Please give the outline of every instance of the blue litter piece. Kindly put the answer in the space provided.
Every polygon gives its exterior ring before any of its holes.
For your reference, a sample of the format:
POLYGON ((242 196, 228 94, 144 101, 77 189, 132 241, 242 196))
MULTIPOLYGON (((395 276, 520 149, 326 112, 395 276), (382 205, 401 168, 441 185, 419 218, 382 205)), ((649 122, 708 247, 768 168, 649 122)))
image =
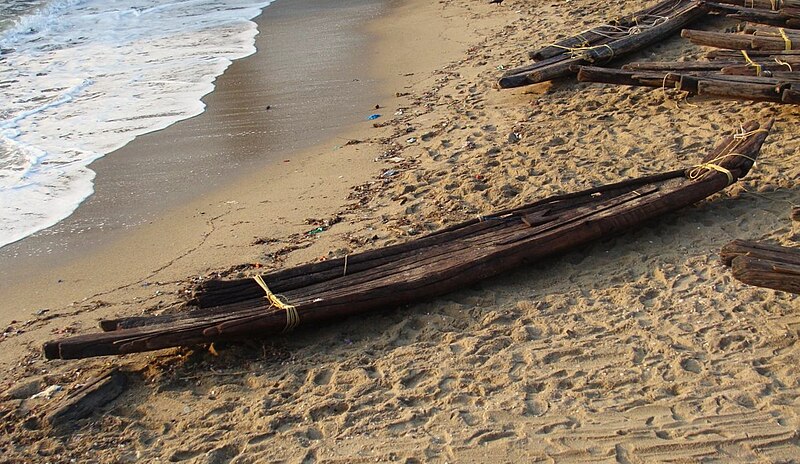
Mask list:
POLYGON ((374 120, 382 116, 379 114, 373 114, 367 117, 368 120, 374 120))

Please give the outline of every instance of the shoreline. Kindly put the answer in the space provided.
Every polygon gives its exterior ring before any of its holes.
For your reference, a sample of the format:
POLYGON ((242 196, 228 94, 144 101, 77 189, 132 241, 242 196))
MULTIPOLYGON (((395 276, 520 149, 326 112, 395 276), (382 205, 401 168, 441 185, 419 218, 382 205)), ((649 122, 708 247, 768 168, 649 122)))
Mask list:
MULTIPOLYGON (((362 125, 379 94, 375 80, 356 69, 365 69, 368 38, 362 24, 381 13, 383 1, 351 0, 339 4, 335 14, 323 2, 311 0, 278 1, 266 7, 257 19, 256 54, 235 61, 215 80, 215 89, 202 99, 207 108, 202 114, 176 123, 164 129, 144 135, 90 165, 96 171, 95 192, 71 216, 54 226, 0 249, 0 292, 11 296, 0 307, 0 323, 23 319, 26 313, 42 308, 59 307, 120 285, 137 273, 126 270, 110 285, 107 273, 100 268, 104 262, 109 268, 124 269, 124 261, 112 259, 125 251, 124 243, 154 223, 162 223, 166 233, 188 234, 172 240, 184 244, 197 238, 188 227, 206 228, 204 220, 170 230, 168 216, 187 216, 185 205, 202 204, 202 196, 219 194, 250 178, 253 171, 264 172, 265 177, 285 175, 284 160, 343 144, 341 135, 362 125), (324 35, 335 41, 323 46, 318 45, 324 35), (314 76, 310 81, 296 82, 301 76, 314 76), (11 301, 18 309, 6 306, 11 301), (58 295, 50 294, 56 286, 58 295)), ((133 260, 140 275, 152 266, 147 259, 163 263, 162 255, 172 251, 163 246, 161 251, 149 251, 148 257, 133 260)), ((154 236, 146 246, 157 249, 161 240, 154 236)))

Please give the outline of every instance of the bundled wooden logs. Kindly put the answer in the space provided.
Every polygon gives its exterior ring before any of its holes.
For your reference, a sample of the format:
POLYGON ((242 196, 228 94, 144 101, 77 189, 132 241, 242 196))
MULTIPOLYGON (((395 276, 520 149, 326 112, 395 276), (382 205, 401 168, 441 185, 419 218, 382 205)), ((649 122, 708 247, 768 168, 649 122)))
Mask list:
POLYGON ((704 2, 705 7, 714 12, 724 14, 735 19, 752 22, 777 26, 797 28, 800 27, 800 6, 797 5, 797 0, 778 0, 770 1, 768 6, 762 0, 757 0, 754 3, 749 0, 725 0, 717 2, 704 2))
POLYGON ((381 310, 442 295, 516 267, 567 251, 595 239, 614 235, 666 213, 694 203, 719 191, 747 174, 771 128, 772 120, 761 125, 753 121, 744 125, 742 134, 727 136, 696 166, 545 199, 517 208, 458 224, 440 232, 406 243, 322 263, 310 264, 249 279, 208 283, 198 290, 197 301, 218 306, 163 316, 116 320, 103 326, 109 331, 46 342, 44 347, 45 357, 66 359, 129 353, 253 336, 268 336, 291 330, 300 325, 322 325, 334 320, 366 311, 381 310))
POLYGON ((733 277, 747 284, 800 294, 800 248, 786 247, 760 242, 736 240, 724 246, 721 252, 722 263, 732 268, 733 277))
POLYGON ((800 30, 792 29, 778 28, 779 32, 775 33, 763 31, 757 29, 749 33, 745 31, 738 33, 706 31, 686 29, 681 32, 681 37, 689 39, 693 44, 733 50, 785 51, 800 50, 800 30))
POLYGON ((698 95, 716 98, 759 101, 765 101, 790 104, 800 103, 800 73, 786 73, 774 72, 772 77, 705 72, 698 72, 631 70, 622 70, 584 66, 579 69, 578 80, 584 82, 594 82, 634 86, 642 86, 656 88, 675 88, 693 95, 698 95))
POLYGON ((544 82, 571 74, 574 67, 583 64, 604 63, 642 49, 665 38, 706 14, 706 9, 694 0, 665 0, 652 7, 561 40, 551 45, 530 53, 531 58, 539 61, 533 64, 512 69, 503 74, 499 82, 500 87, 505 88, 516 87, 544 82))
MULTIPOLYGON (((731 50, 718 50, 708 53, 709 61, 643 62, 626 64, 621 70, 582 66, 577 68, 579 81, 662 88, 675 88, 693 95, 700 95, 716 98, 762 101, 791 104, 800 103, 800 53, 796 50, 752 50, 759 33, 774 35, 773 29, 760 26, 748 26, 746 33, 738 34, 683 30, 682 35, 698 43, 727 47, 731 50), (751 49, 734 51, 736 47, 746 47, 751 49)), ((800 30, 797 35, 800 40, 800 30)))

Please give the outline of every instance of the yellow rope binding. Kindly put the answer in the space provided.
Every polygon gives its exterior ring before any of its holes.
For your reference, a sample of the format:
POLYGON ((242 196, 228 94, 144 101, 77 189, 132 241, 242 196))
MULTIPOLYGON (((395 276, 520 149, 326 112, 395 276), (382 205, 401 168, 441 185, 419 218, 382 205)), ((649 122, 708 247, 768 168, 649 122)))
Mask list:
POLYGON ((755 159, 738 153, 729 153, 731 154, 722 155, 704 163, 695 166, 688 172, 689 179, 694 180, 699 178, 707 171, 716 171, 725 174, 728 180, 727 186, 733 184, 735 180, 732 172, 729 170, 717 164, 728 157, 733 157, 737 156, 745 158, 755 163, 755 159))
POLYGON ((295 306, 283 302, 270 290, 264 280, 260 275, 253 276, 253 280, 265 291, 265 296, 270 302, 272 307, 276 307, 285 311, 287 320, 283 332, 289 332, 296 328, 300 323, 300 318, 295 306))
POLYGON ((761 74, 762 68, 760 64, 754 62, 749 56, 746 50, 740 50, 743 55, 748 65, 752 66, 756 68, 756 74, 757 76, 761 76, 761 74))
POLYGON ((784 29, 785 28, 778 28, 778 30, 785 43, 785 50, 788 51, 792 50, 792 42, 791 40, 786 33, 784 29))

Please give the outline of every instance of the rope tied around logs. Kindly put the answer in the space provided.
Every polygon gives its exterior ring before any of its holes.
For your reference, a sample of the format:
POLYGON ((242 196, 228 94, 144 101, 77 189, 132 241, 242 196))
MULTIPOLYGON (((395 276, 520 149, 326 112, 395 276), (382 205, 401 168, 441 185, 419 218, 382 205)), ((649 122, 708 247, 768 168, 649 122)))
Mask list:
POLYGON ((786 33, 784 28, 778 28, 778 30, 785 43, 785 51, 789 51, 793 49, 792 46, 793 45, 791 40, 786 33))
POLYGON ((793 72, 793 68, 792 68, 791 64, 785 61, 781 61, 780 59, 776 58, 775 57, 774 61, 780 65, 784 65, 788 67, 789 71, 789 72, 793 72))
POLYGON ((640 23, 638 17, 634 19, 635 25, 629 27, 619 26, 608 24, 601 25, 589 30, 585 30, 575 35, 581 42, 580 46, 574 47, 570 47, 554 43, 547 45, 549 46, 562 49, 569 53, 572 58, 580 58, 583 52, 603 48, 607 48, 612 52, 612 60, 615 53, 612 47, 607 44, 592 46, 590 41, 585 38, 583 34, 592 33, 604 38, 612 40, 616 40, 625 37, 639 34, 645 30, 649 29, 669 21, 669 16, 649 15, 643 15, 647 18, 655 18, 649 23, 640 23))
POLYGON ((745 131, 743 127, 740 127, 741 131, 734 134, 733 136, 734 140, 742 140, 750 137, 756 134, 761 133, 768 133, 769 130, 761 128, 750 131, 745 131))
POLYGON ((707 162, 696 165, 689 171, 688 175, 689 179, 694 180, 699 178, 707 172, 716 171, 725 174, 728 180, 727 185, 733 184, 736 180, 732 172, 726 168, 719 165, 718 163, 729 157, 734 157, 739 156, 755 162, 755 159, 738 153, 729 153, 731 154, 722 155, 707 162))
POLYGON ((756 63, 751 59, 746 50, 741 50, 741 52, 746 62, 749 66, 751 66, 755 67, 757 76, 761 76, 762 74, 762 67, 760 64, 756 63))
MULTIPOLYGON (((717 164, 729 157, 740 157, 749 160, 755 164, 755 158, 739 153, 728 153, 717 157, 706 162, 697 165, 691 168, 688 173, 689 179, 693 180, 697 179, 707 172, 712 171, 716 171, 725 174, 728 180, 728 185, 731 185, 735 180, 732 171, 717 164)), ((729 149, 739 141, 746 139, 759 133, 768 133, 769 129, 761 128, 747 131, 742 127, 740 127, 741 131, 734 134, 731 141, 724 149, 729 149)))
POLYGON ((265 296, 270 302, 270 307, 275 307, 284 310, 286 313, 286 326, 282 332, 289 332, 295 329, 300 323, 300 317, 295 306, 285 303, 269 289, 266 283, 260 275, 253 276, 253 280, 265 291, 265 296))

